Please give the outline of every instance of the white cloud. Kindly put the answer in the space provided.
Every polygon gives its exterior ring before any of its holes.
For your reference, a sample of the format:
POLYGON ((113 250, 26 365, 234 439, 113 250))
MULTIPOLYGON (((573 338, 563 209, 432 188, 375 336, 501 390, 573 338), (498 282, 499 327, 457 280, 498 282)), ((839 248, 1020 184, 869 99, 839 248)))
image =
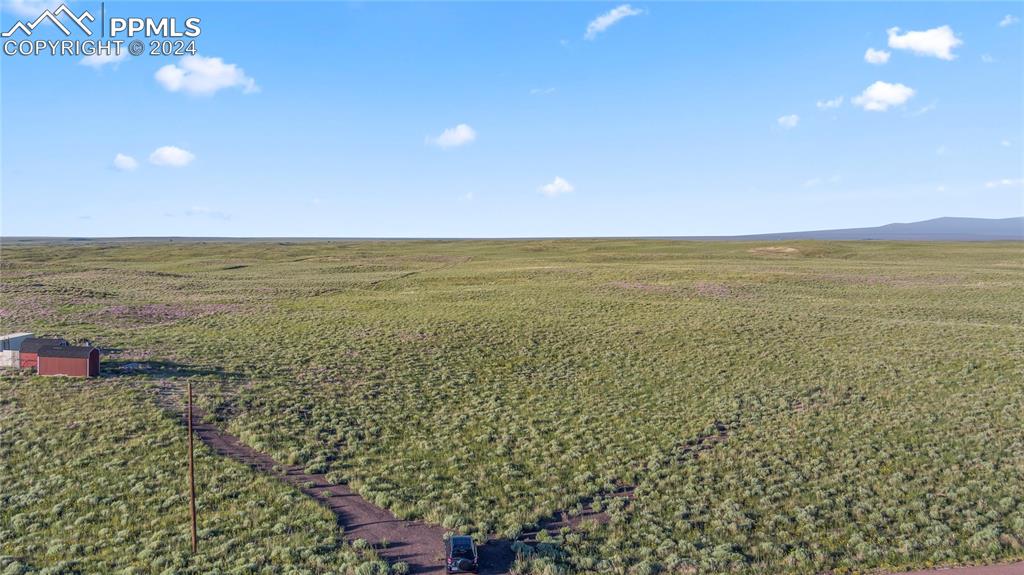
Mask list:
POLYGON ((64 2, 61 0, 4 0, 0 2, 0 6, 4 10, 21 17, 34 18, 40 15, 43 11, 48 9, 52 11, 58 8, 64 2))
POLYGON ((833 99, 825 100, 821 100, 817 101, 816 105, 818 109, 833 109, 841 107, 844 101, 844 96, 839 96, 833 99))
POLYGON ((999 23, 998 26, 1003 28, 1008 27, 1017 23, 1020 21, 1019 17, 1010 14, 1006 14, 999 23))
POLYGON ((445 149, 465 145, 475 140, 477 135, 474 129, 470 126, 466 124, 459 124, 456 126, 445 130, 436 138, 427 137, 427 143, 429 143, 445 149))
POLYGON ((940 145, 936 150, 936 155, 943 156, 948 154, 948 148, 944 145, 940 145))
POLYGON ((786 129, 790 129, 794 128, 798 125, 799 121, 799 116, 795 114, 780 116, 777 120, 778 125, 786 129))
POLYGON ((121 61, 125 60, 128 54, 127 50, 122 50, 117 54, 110 53, 104 54, 96 54, 83 57, 80 61, 80 64, 98 69, 111 63, 116 68, 121 61))
POLYGON ((1006 139, 1002 139, 1004 140, 1001 140, 1000 145, 1003 147, 1011 147, 1012 144, 1010 140, 1006 139))
POLYGON ((133 157, 121 153, 117 153, 113 161, 113 167, 120 171, 134 171, 138 166, 138 161, 133 157))
POLYGON ((193 95, 211 95, 222 89, 236 87, 241 88, 244 93, 258 92, 259 88, 254 79, 246 75, 242 69, 233 64, 226 64, 220 57, 186 56, 180 60, 179 65, 169 64, 162 67, 155 73, 155 78, 163 87, 172 92, 182 91, 193 95))
POLYGON ((862 94, 852 99, 853 104, 870 111, 884 111, 893 106, 902 105, 916 93, 913 89, 902 84, 894 84, 881 81, 877 81, 864 90, 862 94))
POLYGON ((589 23, 584 37, 588 40, 592 40, 596 38, 597 34, 604 31, 624 18, 642 14, 644 10, 634 9, 628 4, 623 4, 596 18, 589 23))
POLYGON ((985 53, 987 54, 982 54, 980 58, 983 63, 988 64, 994 63, 995 61, 994 57, 989 54, 985 53))
POLYGON ((896 27, 891 28, 887 31, 888 35, 888 47, 896 49, 909 50, 919 55, 931 56, 945 60, 953 60, 956 56, 952 53, 952 49, 963 44, 963 41, 956 37, 954 31, 947 25, 923 31, 909 31, 904 34, 900 34, 900 29, 896 27))
POLYGON ((150 154, 149 159, 150 163, 161 166, 176 167, 184 167, 191 163, 195 158, 194 154, 186 150, 173 146, 164 146, 157 149, 150 154))
POLYGON ((547 95, 555 93, 557 90, 553 86, 549 88, 535 88, 530 90, 530 95, 547 95))
POLYGON ((1024 178, 1017 178, 1013 179, 1009 178, 1003 178, 1003 179, 991 181, 985 183, 985 188, 1012 187, 1020 187, 1024 186, 1024 178))
POLYGON ((538 189, 541 193, 549 197, 553 197, 564 194, 569 193, 574 191, 574 187, 569 182, 562 178, 556 176, 551 183, 542 186, 538 189))
POLYGON ((887 63, 890 59, 891 53, 883 50, 876 50, 872 48, 868 48, 864 55, 864 60, 869 63, 879 65, 887 63))

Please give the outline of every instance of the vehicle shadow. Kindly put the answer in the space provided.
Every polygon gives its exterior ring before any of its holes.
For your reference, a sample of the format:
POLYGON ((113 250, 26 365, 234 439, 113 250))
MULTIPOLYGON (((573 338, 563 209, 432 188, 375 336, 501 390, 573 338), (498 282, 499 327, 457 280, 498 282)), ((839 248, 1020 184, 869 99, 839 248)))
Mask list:
POLYGON ((512 541, 507 539, 496 539, 489 540, 478 548, 479 570, 479 575, 503 575, 509 572, 516 557, 515 553, 512 549, 512 541))

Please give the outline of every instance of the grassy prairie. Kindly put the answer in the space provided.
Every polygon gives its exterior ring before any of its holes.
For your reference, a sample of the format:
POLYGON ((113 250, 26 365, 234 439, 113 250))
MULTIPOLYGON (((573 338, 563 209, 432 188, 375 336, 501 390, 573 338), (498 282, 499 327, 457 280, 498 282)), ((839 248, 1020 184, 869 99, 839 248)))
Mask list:
POLYGON ((113 349, 103 366, 123 387, 155 377, 196 382, 201 403, 242 439, 280 459, 325 472, 402 517, 420 518, 477 535, 511 535, 557 509, 573 509, 583 499, 619 485, 638 485, 635 501, 610 503, 611 522, 553 540, 519 565, 532 571, 579 570, 821 573, 1024 558, 1024 325, 1024 260, 1019 243, 964 244, 860 242, 712 243, 635 240, 547 240, 543 241, 61 244, 4 246, 2 327, 86 338, 113 349), (718 424, 729 428, 728 440, 696 459, 674 457, 681 445, 718 424))
POLYGON ((357 551, 343 542, 333 515, 299 493, 234 462, 217 458, 199 442, 196 455, 198 506, 201 513, 200 554, 191 558, 185 457, 185 435, 177 421, 158 409, 152 400, 126 380, 101 383, 68 380, 6 376, 0 379, 0 486, 0 572, 5 574, 30 573, 344 573, 387 574, 387 567, 368 550, 357 551))

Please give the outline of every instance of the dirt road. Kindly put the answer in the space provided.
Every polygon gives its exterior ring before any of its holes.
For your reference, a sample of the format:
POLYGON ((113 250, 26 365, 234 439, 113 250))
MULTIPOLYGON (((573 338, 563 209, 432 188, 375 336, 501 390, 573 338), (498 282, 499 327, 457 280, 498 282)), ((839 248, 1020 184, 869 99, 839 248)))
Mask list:
MULTIPOLYGON (((193 406, 193 428, 199 438, 217 454, 234 459, 291 485, 328 508, 335 514, 347 540, 363 539, 377 547, 380 556, 391 563, 403 561, 409 564, 411 573, 444 573, 442 541, 445 529, 439 526, 418 522, 398 519, 389 512, 370 503, 344 485, 332 485, 324 475, 306 473, 302 467, 280 464, 268 455, 245 445, 236 437, 203 420, 206 413, 193 406), (380 543, 385 541, 388 546, 381 548, 380 543)), ((480 575, 502 575, 507 573, 515 557, 510 540, 492 540, 480 547, 480 575)), ((1024 562, 1003 565, 945 568, 899 573, 893 575, 1024 575, 1024 562)), ((574 527, 584 518, 601 522, 608 519, 601 513, 594 512, 587 500, 583 515, 571 518, 560 512, 539 522, 540 528, 556 530, 562 527, 574 527)), ((684 443, 677 457, 692 457, 726 439, 727 430, 717 423, 717 433, 684 443)), ((633 498, 633 486, 624 486, 604 496, 633 498)), ((531 541, 536 537, 537 529, 523 534, 520 540, 531 541)), ((188 423, 180 405, 174 406, 184 423, 188 423)), ((160 403, 170 406, 165 395, 160 403)))
MULTIPOLYGON (((370 503, 344 485, 332 485, 324 475, 306 473, 302 467, 280 464, 269 456, 244 444, 236 437, 203 420, 206 413, 193 406, 193 428, 197 436, 217 454, 242 462, 259 471, 277 478, 291 485, 328 508, 337 516, 339 524, 343 526, 346 540, 363 539, 377 547, 383 540, 388 542, 387 547, 378 549, 379 554, 389 562, 407 561, 413 573, 443 573, 442 540, 445 531, 442 527, 418 522, 398 519, 389 512, 370 503)), ((186 416, 182 414, 183 423, 187 423, 186 416)))
POLYGON ((895 574, 893 575, 1024 575, 1024 562, 1018 562, 1009 564, 982 566, 972 566, 945 568, 939 568, 927 570, 906 572, 895 574))

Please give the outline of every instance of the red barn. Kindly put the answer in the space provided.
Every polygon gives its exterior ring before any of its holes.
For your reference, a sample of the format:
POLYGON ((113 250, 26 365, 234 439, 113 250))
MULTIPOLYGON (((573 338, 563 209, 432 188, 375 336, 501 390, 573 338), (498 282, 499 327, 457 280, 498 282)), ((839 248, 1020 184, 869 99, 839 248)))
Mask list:
POLYGON ((19 366, 23 369, 37 367, 37 356, 40 349, 45 347, 66 346, 67 342, 63 339, 57 338, 28 338, 22 341, 20 349, 19 366))
POLYGON ((95 347, 75 346, 48 346, 38 350, 37 371, 39 375, 58 375, 78 377, 95 377, 99 375, 99 352, 95 347))

